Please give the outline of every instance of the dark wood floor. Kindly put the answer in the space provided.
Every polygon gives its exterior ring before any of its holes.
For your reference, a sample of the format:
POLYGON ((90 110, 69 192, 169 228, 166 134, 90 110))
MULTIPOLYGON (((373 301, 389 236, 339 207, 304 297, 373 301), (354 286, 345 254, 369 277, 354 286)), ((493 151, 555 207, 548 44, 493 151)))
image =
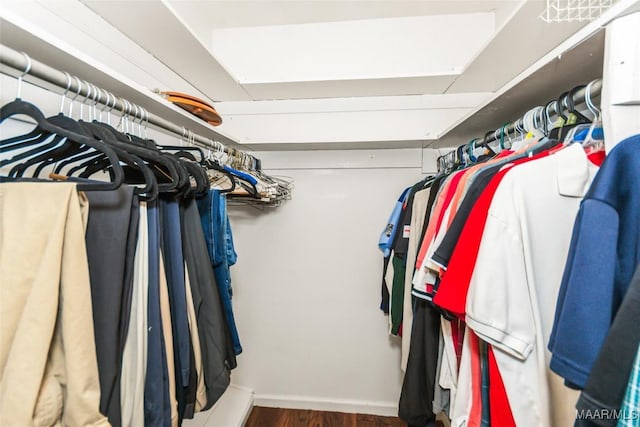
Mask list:
POLYGON ((353 414, 333 412, 259 407, 254 407, 244 427, 405 427, 406 425, 398 417, 386 417, 362 414, 353 414))

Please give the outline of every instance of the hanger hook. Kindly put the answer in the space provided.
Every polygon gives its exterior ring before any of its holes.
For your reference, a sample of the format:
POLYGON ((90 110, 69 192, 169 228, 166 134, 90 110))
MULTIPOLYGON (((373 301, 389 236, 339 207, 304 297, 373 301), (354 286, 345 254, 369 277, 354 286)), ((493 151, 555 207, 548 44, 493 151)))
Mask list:
POLYGON ((84 96, 84 98, 80 104, 80 120, 84 120, 84 106, 87 99, 87 97, 89 97, 91 93, 91 89, 88 82, 84 80, 82 80, 83 83, 87 85, 87 94, 82 96, 84 96))
POLYGON ((109 108, 107 112, 107 122, 110 126, 111 124, 111 113, 117 104, 117 100, 115 96, 115 95, 110 92, 107 91, 108 96, 107 105, 109 108), (113 97, 113 105, 109 105, 110 97, 113 97))
POLYGON ((74 78, 77 82, 78 87, 76 93, 72 99, 71 99, 69 107, 69 117, 73 116, 72 115, 73 109, 73 105, 80 93, 82 89, 82 83, 80 79, 76 76, 73 76, 74 78))
POLYGON ((93 110, 94 120, 98 120, 97 107, 98 103, 100 103, 102 96, 102 89, 94 85, 95 90, 95 94, 94 103, 92 107, 93 110))
POLYGON ((17 89, 17 99, 21 99, 21 94, 23 79, 31 70, 32 66, 32 62, 30 57, 26 53, 22 52, 22 54, 25 58, 27 62, 25 69, 21 75, 17 78, 18 82, 17 89))
POLYGON ((133 103, 134 113, 133 119, 132 122, 132 130, 134 134, 135 132, 135 125, 137 120, 140 119, 138 123, 138 136, 142 135, 141 134, 141 113, 139 108, 140 108, 137 104, 133 103))
POLYGON ((89 117, 91 121, 95 120, 96 118, 96 107, 95 109, 97 94, 98 96, 98 88, 94 84, 90 83, 90 85, 92 89, 91 101, 93 101, 93 103, 89 104, 89 117))
POLYGON ((102 108, 101 106, 100 111, 98 118, 98 121, 102 122, 103 120, 102 121, 103 114, 108 106, 108 104, 110 100, 110 98, 107 91, 103 89, 99 88, 99 100, 102 104, 102 108), (104 102, 101 102, 102 96, 103 92, 105 97, 106 98, 104 102))
POLYGON ((552 125, 551 115, 550 114, 549 110, 552 105, 558 101, 553 100, 546 104, 545 109, 545 114, 547 126, 552 125))
POLYGON ((121 127, 122 125, 123 129, 125 124, 126 108, 126 101, 124 98, 120 98, 121 108, 121 114, 120 119, 116 127, 118 129, 122 128, 121 127))
POLYGON ((145 139, 148 139, 148 135, 147 131, 149 120, 149 111, 145 109, 142 110, 144 110, 145 122, 144 129, 144 133, 145 139))
POLYGON ((67 78, 67 85, 65 90, 61 97, 60 110, 60 114, 63 114, 64 106, 64 102, 67 94, 71 86, 72 82, 71 76, 69 73, 65 71, 65 74, 67 78))
POLYGON ((585 90, 585 102, 589 110, 594 116, 594 121, 600 117, 601 112, 599 108, 593 102, 591 96, 591 91, 593 86, 596 82, 596 80, 592 80, 587 86, 585 90))

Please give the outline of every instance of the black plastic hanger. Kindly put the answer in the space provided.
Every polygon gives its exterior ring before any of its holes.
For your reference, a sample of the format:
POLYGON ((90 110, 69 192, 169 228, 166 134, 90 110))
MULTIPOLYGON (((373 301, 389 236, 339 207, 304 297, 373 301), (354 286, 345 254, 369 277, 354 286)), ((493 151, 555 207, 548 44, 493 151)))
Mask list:
POLYGON ((66 137, 65 143, 69 142, 77 144, 83 144, 103 153, 107 156, 112 166, 113 173, 112 182, 90 183, 78 184, 78 189, 83 190, 104 191, 117 189, 123 182, 124 178, 124 172, 114 151, 107 146, 94 140, 70 131, 62 127, 51 124, 45 117, 43 113, 34 105, 17 98, 17 99, 3 106, 0 110, 0 124, 8 118, 19 115, 24 115, 34 119, 39 127, 47 132, 61 136, 66 137))

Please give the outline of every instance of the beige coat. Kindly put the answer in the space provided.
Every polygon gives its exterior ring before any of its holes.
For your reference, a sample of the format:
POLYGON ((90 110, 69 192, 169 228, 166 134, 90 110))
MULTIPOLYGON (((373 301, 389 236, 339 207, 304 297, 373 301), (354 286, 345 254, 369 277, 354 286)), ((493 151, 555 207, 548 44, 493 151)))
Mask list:
POLYGON ((96 359, 89 277, 84 236, 88 204, 83 195, 77 193, 74 183, 18 183, 0 184, 0 426, 109 426, 107 419, 99 411, 100 392, 96 359))

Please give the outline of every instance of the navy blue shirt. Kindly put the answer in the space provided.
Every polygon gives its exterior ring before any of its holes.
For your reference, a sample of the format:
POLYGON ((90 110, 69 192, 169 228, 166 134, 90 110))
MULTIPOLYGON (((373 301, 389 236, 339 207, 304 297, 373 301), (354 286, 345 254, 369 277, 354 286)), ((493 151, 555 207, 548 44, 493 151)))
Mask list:
POLYGON ((632 278, 635 268, 640 262, 640 135, 636 135, 621 142, 613 148, 603 163, 582 203, 576 219, 569 253, 558 298, 553 328, 548 347, 552 353, 551 369, 565 379, 567 384, 580 389, 584 388, 592 368, 632 278))

